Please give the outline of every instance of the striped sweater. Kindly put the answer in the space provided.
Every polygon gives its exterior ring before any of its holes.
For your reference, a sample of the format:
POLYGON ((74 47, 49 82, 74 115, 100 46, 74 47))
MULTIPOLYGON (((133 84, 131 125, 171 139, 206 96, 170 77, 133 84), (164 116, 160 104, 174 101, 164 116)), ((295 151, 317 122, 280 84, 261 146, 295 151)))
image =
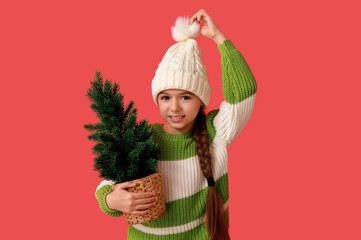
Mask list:
MULTIPOLYGON (((208 239, 205 218, 205 211, 208 186, 206 178, 202 174, 195 148, 195 142, 190 132, 179 134, 171 134, 163 131, 163 124, 155 123, 149 125, 156 131, 153 140, 157 142, 161 152, 156 171, 162 172, 167 213, 164 217, 150 222, 134 225, 129 225, 128 232, 128 240, 142 239, 153 240, 167 240, 184 239, 201 240, 208 239)), ((213 175, 216 188, 224 202, 224 207, 229 222, 228 201, 229 196, 228 189, 228 163, 227 148, 230 144, 240 133, 250 118, 254 107, 257 85, 253 75, 246 61, 230 40, 226 39, 217 47, 221 55, 222 79, 222 87, 224 99, 219 108, 211 111, 207 114, 206 121, 207 130, 210 137, 210 149, 212 157, 213 175)), ((106 203, 106 197, 112 190, 112 181, 104 180, 98 186, 95 193, 100 209, 109 216, 120 217, 124 213, 109 208, 106 203)))

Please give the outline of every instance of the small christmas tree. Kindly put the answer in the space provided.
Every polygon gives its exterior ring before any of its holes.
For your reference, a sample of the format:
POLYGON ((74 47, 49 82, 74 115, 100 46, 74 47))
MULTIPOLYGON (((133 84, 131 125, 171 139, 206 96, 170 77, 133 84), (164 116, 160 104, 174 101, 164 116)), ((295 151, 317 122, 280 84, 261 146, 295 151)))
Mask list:
POLYGON ((119 183, 129 181, 147 176, 156 173, 155 168, 156 168, 159 151, 157 144, 152 141, 152 137, 154 134, 154 130, 150 129, 148 125, 148 121, 144 120, 137 123, 137 109, 133 108, 134 102, 131 100, 125 110, 123 101, 124 97, 119 91, 119 85, 108 80, 103 85, 103 79, 100 72, 96 71, 96 79, 90 83, 92 86, 88 89, 86 95, 92 102, 90 106, 96 113, 101 123, 89 124, 84 125, 84 128, 90 131, 95 131, 88 136, 88 139, 98 142, 92 149, 94 154, 96 154, 94 169, 100 172, 99 177, 119 183))

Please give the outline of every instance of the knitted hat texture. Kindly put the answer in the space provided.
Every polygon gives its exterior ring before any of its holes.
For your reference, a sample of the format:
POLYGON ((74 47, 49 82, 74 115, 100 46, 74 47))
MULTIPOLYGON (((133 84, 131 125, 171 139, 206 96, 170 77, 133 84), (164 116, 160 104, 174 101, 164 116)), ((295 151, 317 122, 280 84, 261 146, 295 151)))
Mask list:
POLYGON ((174 25, 171 29, 173 39, 177 42, 168 49, 155 72, 155 75, 151 83, 153 99, 158 106, 157 97, 160 92, 167 89, 180 89, 188 91, 198 96, 205 106, 206 107, 209 105, 211 90, 208 80, 208 73, 202 59, 202 53, 195 38, 197 38, 200 34, 200 25, 195 21, 191 26, 189 23, 189 17, 178 17, 174 25))

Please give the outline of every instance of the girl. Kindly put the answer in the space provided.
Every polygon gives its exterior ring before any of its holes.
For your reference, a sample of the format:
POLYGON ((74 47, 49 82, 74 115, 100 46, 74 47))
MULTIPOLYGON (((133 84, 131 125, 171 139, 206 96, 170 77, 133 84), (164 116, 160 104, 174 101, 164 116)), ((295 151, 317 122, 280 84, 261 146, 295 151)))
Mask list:
MULTIPOLYGON (((229 223, 228 200, 228 166, 227 147, 238 136, 249 120, 254 107, 257 85, 251 70, 241 54, 235 47, 230 40, 225 37, 208 13, 202 9, 189 19, 178 18, 175 25, 172 29, 172 34, 177 43, 170 47, 159 65, 152 83, 152 92, 155 103, 159 106, 161 116, 166 124, 155 123, 149 125, 155 130, 154 141, 158 143, 161 152, 161 156, 158 162, 157 171, 162 171, 167 213, 164 217, 150 222, 128 226, 128 239, 162 239, 166 240, 175 239, 203 239, 219 240, 230 239, 228 233, 229 223), (207 71, 202 60, 202 54, 195 39, 200 34, 216 42, 221 58, 223 94, 225 99, 218 108, 205 114, 204 110, 209 103, 211 89, 208 83, 207 71)), ((149 208, 155 205, 156 198, 154 193, 131 193, 125 190, 133 186, 131 182, 127 182, 115 185, 113 181, 103 180, 96 189, 96 195, 101 210, 111 216, 118 217, 125 213, 144 215, 149 213, 149 208)))

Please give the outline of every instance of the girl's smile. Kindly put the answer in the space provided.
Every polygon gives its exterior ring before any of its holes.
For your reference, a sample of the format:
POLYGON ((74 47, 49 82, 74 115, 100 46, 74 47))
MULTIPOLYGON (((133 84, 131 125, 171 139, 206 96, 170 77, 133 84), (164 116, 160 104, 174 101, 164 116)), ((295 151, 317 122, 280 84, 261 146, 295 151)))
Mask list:
POLYGON ((185 116, 170 116, 170 119, 175 122, 178 122, 182 120, 185 116))
POLYGON ((190 92, 184 90, 176 89, 168 89, 159 93, 157 100, 158 102, 160 113, 162 117, 166 122, 164 126, 164 130, 168 133, 175 134, 179 134, 187 132, 191 130, 194 124, 194 121, 198 113, 200 108, 203 103, 198 97, 190 92))

